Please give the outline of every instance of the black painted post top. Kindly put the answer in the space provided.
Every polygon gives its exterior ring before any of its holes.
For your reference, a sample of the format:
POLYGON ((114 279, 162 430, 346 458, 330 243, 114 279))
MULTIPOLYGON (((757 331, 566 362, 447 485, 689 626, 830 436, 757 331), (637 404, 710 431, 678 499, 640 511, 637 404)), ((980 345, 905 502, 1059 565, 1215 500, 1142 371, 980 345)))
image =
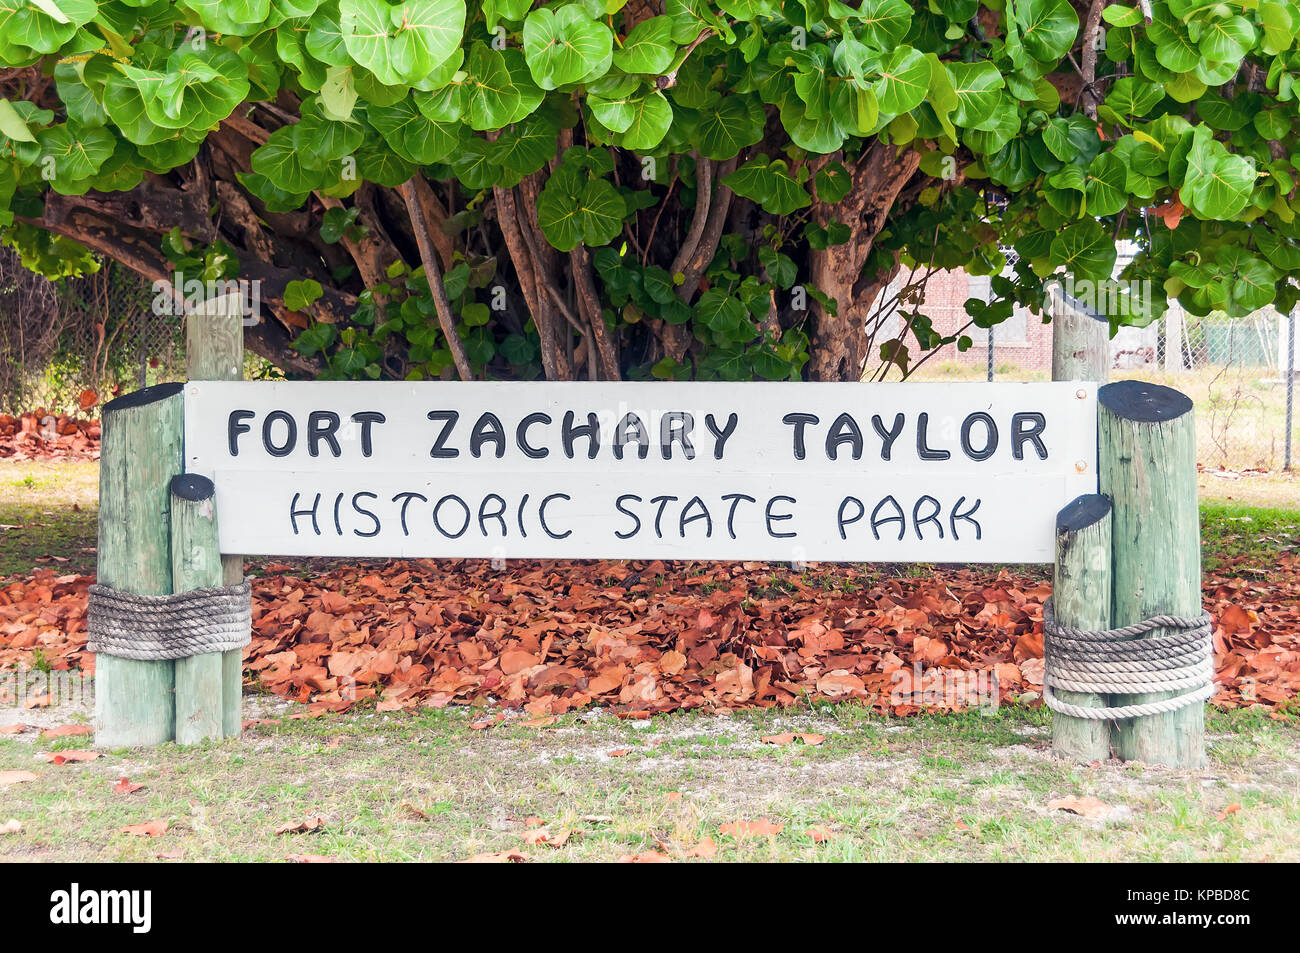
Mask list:
POLYGON ((1118 418, 1143 423, 1156 423, 1175 419, 1193 410, 1193 401, 1184 394, 1170 387, 1138 380, 1124 380, 1103 385, 1098 391, 1098 402, 1118 418))
POLYGON ((105 404, 102 409, 101 417, 106 417, 118 411, 142 406, 171 397, 181 392, 185 386, 183 382, 169 382, 154 385, 137 390, 117 398, 105 404))
POLYGON ((1111 499, 1103 494, 1084 494, 1074 499, 1058 512, 1056 522, 1056 530, 1058 534, 1077 532, 1095 524, 1109 515, 1112 509, 1111 499))
POLYGON ((170 482, 170 491, 172 495, 181 499, 192 502, 199 502, 213 498, 215 491, 214 483, 209 478, 196 474, 185 473, 174 476, 170 482))

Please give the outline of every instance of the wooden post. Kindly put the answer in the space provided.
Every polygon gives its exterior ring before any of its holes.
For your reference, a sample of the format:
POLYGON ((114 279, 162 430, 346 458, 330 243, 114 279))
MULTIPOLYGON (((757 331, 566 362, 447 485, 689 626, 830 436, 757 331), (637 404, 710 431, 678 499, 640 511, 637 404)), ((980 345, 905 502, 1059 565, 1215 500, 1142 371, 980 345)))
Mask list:
MULTIPOLYGON (((213 484, 206 477, 183 473, 171 480, 171 551, 173 588, 176 593, 223 584, 223 569, 218 549, 213 484)), ((175 663, 175 739, 180 745, 223 738, 223 652, 212 652, 178 659, 175 663)))
MULTIPOLYGON (((147 388, 109 402, 103 407, 98 526, 97 581, 102 585, 140 595, 166 595, 172 593, 169 481, 182 470, 183 385, 167 383, 147 388)), ((99 653, 96 659, 94 728, 96 745, 112 747, 160 744, 173 738, 175 721, 173 661, 136 661, 99 653)))
MULTIPOLYGON (((1099 389, 1100 488, 1113 502, 1112 628, 1129 625, 1160 614, 1194 617, 1201 613, 1199 522, 1196 477, 1195 432, 1192 400, 1174 389, 1138 381, 1119 381, 1099 389)), ((1193 704, 1177 711, 1116 722, 1112 733, 1113 746, 1119 758, 1191 769, 1204 764, 1204 704, 1193 704)), ((1111 696, 1111 705, 1151 702, 1180 694, 1176 692, 1111 696)), ((1147 637, 1171 634, 1169 630, 1156 628, 1147 637)))
MULTIPOLYGON (((1053 605, 1058 623, 1068 627, 1097 630, 1110 628, 1112 592, 1111 577, 1112 545, 1111 502, 1100 494, 1087 494, 1077 498, 1059 512, 1056 525, 1056 555, 1053 588, 1053 605)), ((1082 762, 1104 760, 1110 757, 1110 722, 1098 719, 1083 719, 1055 713, 1053 717, 1053 751, 1059 757, 1082 762)), ((1107 697, 1098 694, 1053 690, 1059 700, 1082 707, 1107 707, 1107 697)))
POLYGON ((1052 379, 1056 381, 1069 380, 1104 382, 1108 380, 1110 367, 1110 347, 1109 326, 1106 320, 1098 320, 1059 296, 1055 296, 1053 304, 1052 339, 1052 379))
MULTIPOLYGON (((192 381, 242 379, 244 358, 242 296, 237 294, 211 299, 187 315, 186 336, 187 377, 192 381)), ((242 650, 236 649, 222 653, 223 732, 226 737, 239 737, 242 725, 242 650)), ((231 585, 241 582, 244 576, 243 559, 238 555, 226 555, 221 560, 223 568, 222 584, 231 585)))

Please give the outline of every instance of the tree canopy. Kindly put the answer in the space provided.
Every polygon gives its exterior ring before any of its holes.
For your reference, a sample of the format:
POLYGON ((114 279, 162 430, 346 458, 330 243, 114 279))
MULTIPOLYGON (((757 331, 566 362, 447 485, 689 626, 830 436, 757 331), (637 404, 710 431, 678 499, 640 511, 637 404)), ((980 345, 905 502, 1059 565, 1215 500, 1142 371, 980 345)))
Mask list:
POLYGON ((1108 281, 1122 240, 1140 248, 1126 275, 1155 292, 1121 296, 1112 323, 1150 322, 1174 296, 1193 314, 1293 306, 1300 258, 1296 195, 1300 6, 1288 0, 1138 0, 1137 4, 1051 0, 682 0, 138 0, 0 0, 0 228, 29 266, 53 275, 80 269, 90 252, 120 260, 148 278, 257 279, 266 319, 249 332, 249 345, 296 373, 369 378, 503 377, 859 379, 867 362, 907 371, 941 343, 970 344, 964 332, 940 334, 925 313, 925 275, 952 267, 992 276, 993 301, 966 304, 974 327, 1005 321, 1016 301, 1039 308, 1049 276, 1108 281))

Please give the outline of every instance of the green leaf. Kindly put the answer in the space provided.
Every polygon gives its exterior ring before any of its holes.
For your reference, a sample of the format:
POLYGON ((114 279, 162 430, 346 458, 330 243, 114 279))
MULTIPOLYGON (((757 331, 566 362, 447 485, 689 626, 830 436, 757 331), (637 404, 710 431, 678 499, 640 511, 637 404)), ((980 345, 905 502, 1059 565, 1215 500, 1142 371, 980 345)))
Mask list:
POLYGON ((1209 126, 1201 125, 1195 127, 1191 149, 1187 156, 1186 174, 1179 193, 1184 204, 1201 218, 1227 220, 1234 218, 1244 210, 1249 200, 1257 178, 1255 162, 1249 157, 1230 154, 1222 144, 1214 140, 1209 126))
POLYGON ((895 115, 909 112, 923 101, 929 86, 931 65, 922 53, 909 46, 899 46, 883 61, 879 69, 881 76, 873 86, 881 109, 884 113, 895 115))
POLYGON ((862 28, 861 42, 881 50, 889 50, 896 46, 905 37, 912 22, 913 12, 912 6, 905 0, 864 0, 856 16, 861 20, 862 28))
POLYGON ((464 32, 466 13, 465 0, 411 0, 391 5, 384 0, 339 0, 339 30, 348 56, 375 76, 380 83, 390 86, 413 85, 430 74, 446 60, 458 53, 464 32))
POLYGON ((1250 22, 1240 15, 1225 18, 1216 18, 1205 25, 1199 40, 1199 49, 1205 58, 1212 61, 1230 61, 1236 65, 1256 43, 1255 29, 1250 22))
POLYGON ((667 16, 655 16, 638 24, 629 35, 621 48, 613 52, 613 64, 625 73, 661 74, 666 71, 677 53, 677 46, 672 40, 673 21, 667 16))
POLYGON ((326 79, 320 90, 320 102, 325 118, 336 121, 347 121, 351 116, 358 97, 353 80, 353 70, 349 67, 330 67, 326 72, 326 79))
POLYGON ((623 148, 635 151, 646 151, 658 146, 672 125, 673 111, 666 97, 656 89, 645 89, 637 96, 629 100, 630 120, 617 141, 623 148))
POLYGON ((0 99, 0 133, 12 140, 24 142, 37 142, 36 138, 31 132, 26 123, 19 115, 12 104, 6 99, 0 99))
POLYGON ((772 161, 764 154, 750 160, 724 179, 723 183, 736 193, 761 205, 765 211, 777 215, 787 215, 799 209, 811 205, 812 200, 806 189, 788 174, 788 165, 782 160, 772 161))
POLYGON ((1078 17, 1068 0, 1016 0, 1016 13, 1020 29, 1020 37, 1025 49, 1034 59, 1054 64, 1068 52, 1073 44, 1079 29, 1078 17))
POLYGON ((436 123, 431 121, 420 111, 412 98, 408 97, 393 105, 384 107, 370 106, 366 111, 366 120, 380 135, 384 143, 405 160, 414 164, 423 165, 444 161, 454 153, 461 141, 462 126, 458 123, 436 123))
POLYGON ((973 63, 951 63, 945 64, 951 76, 957 103, 953 116, 953 122, 965 128, 973 128, 987 121, 992 115, 1000 100, 1005 83, 1003 76, 993 63, 986 61, 973 63))
POLYGON ((692 140, 702 155, 712 160, 724 160, 737 156, 742 149, 755 144, 762 138, 765 117, 762 107, 750 96, 735 95, 723 99, 714 109, 704 112, 694 130, 692 140))
POLYGON ((1095 221, 1088 220, 1069 225, 1054 238, 1051 244, 1051 257, 1054 265, 1064 267, 1075 276, 1097 280, 1110 279, 1116 258, 1116 246, 1109 233, 1095 221))
POLYGON ((284 295, 285 307, 292 311, 300 311, 304 310, 321 297, 324 292, 319 282, 311 279, 289 281, 286 285, 284 295))
POLYGON ((538 8, 527 15, 523 31, 524 52, 533 80, 543 89, 553 89, 603 75, 608 70, 612 57, 613 36, 607 26, 592 19, 579 3, 570 3, 553 12, 548 8, 538 8))

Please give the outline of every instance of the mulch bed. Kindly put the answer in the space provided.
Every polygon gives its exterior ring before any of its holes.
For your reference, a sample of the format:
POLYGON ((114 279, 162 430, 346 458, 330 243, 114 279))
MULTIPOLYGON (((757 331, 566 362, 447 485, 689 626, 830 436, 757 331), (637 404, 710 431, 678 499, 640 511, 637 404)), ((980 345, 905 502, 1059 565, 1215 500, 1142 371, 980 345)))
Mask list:
MULTIPOLYGON (((595 704, 632 718, 678 709, 722 709, 853 698, 895 715, 989 704, 994 677, 999 698, 1035 703, 1042 686, 1042 604, 1051 589, 1044 576, 951 567, 923 576, 898 576, 880 567, 820 566, 801 573, 779 564, 581 561, 512 561, 507 570, 494 570, 486 560, 420 560, 341 566, 302 579, 294 567, 271 565, 254 582, 254 639, 244 654, 246 681, 308 704, 311 712, 341 711, 361 702, 385 711, 453 705, 498 705, 523 709, 536 721, 595 704)), ((1300 684, 1300 561, 1284 553, 1263 581, 1242 564, 1230 564, 1204 577, 1205 607, 1214 615, 1218 692, 1213 703, 1221 708, 1293 706, 1300 684)), ((85 650, 85 592, 92 579, 44 570, 0 587, 0 668, 34 664, 36 651, 56 670, 94 667, 85 650)))

